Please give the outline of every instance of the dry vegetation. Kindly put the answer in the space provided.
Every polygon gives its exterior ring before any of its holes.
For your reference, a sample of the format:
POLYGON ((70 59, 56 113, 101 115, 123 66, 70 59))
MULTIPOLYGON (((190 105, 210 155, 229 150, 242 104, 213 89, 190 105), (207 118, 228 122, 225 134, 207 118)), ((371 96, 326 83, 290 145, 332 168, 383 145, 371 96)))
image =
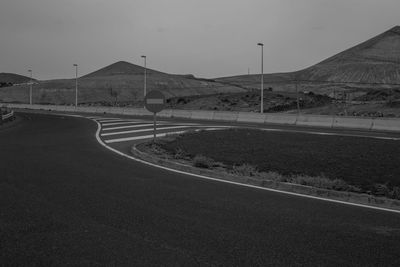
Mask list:
POLYGON ((282 132, 267 132, 258 130, 242 129, 232 129, 217 131, 203 131, 196 133, 187 133, 158 143, 158 154, 167 153, 175 159, 191 160, 194 166, 202 168, 223 167, 229 172, 237 175, 250 176, 284 182, 288 182, 336 190, 368 193, 400 199, 400 169, 397 168, 400 151, 396 141, 349 137, 286 133, 282 132))

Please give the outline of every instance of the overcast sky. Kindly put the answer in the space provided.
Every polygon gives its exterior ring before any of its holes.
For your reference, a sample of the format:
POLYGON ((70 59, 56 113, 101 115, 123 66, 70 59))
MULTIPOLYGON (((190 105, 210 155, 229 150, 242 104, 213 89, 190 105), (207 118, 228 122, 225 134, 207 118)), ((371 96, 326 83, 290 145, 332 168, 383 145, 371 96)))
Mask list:
POLYGON ((400 24, 400 0, 395 0, 0 0, 0 72, 11 72, 26 75, 29 68, 33 69, 34 76, 39 79, 69 78, 74 76, 74 63, 79 64, 80 76, 120 60, 142 65, 141 54, 147 55, 150 68, 170 73, 189 74, 208 78, 243 74, 247 74, 249 67, 251 73, 258 73, 260 69, 260 48, 256 43, 264 41, 264 68, 266 73, 293 71, 309 66, 400 24))

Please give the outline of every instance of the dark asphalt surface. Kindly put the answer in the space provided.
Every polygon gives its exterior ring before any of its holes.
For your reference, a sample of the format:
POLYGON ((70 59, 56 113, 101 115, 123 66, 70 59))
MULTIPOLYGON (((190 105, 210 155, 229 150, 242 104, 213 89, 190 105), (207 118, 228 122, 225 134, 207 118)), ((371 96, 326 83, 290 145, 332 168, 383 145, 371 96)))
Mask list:
POLYGON ((392 213, 331 203, 204 180, 174 173, 140 164, 117 155, 98 144, 94 136, 97 126, 88 119, 35 114, 21 114, 23 121, 11 128, 0 129, 0 266, 209 266, 400 266, 400 215, 392 213))

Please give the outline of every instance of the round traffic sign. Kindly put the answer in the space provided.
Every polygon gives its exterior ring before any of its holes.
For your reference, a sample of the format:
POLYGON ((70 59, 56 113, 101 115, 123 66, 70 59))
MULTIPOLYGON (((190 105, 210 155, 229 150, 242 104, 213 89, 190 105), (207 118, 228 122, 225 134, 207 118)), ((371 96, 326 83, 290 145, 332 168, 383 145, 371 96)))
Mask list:
POLYGON ((153 90, 146 94, 145 99, 145 106, 148 111, 155 113, 157 113, 163 110, 165 106, 165 96, 159 91, 153 90))

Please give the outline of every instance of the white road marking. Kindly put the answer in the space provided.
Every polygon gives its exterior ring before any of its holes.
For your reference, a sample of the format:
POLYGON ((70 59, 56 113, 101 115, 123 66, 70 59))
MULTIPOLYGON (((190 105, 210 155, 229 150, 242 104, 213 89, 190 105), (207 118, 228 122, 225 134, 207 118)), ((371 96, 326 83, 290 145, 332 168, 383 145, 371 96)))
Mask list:
POLYGON ((150 124, 140 124, 134 125, 122 126, 116 127, 102 128, 103 131, 114 130, 124 129, 129 128, 136 128, 150 126, 154 125, 151 123, 152 124, 148 123, 150 124))
MULTIPOLYGON (((135 128, 150 126, 154 125, 152 124, 154 123, 150 123, 146 124, 142 124, 134 125, 122 126, 116 127, 102 128, 102 131, 116 130, 120 129, 135 128)), ((183 123, 181 124, 177 124, 180 125, 192 126, 196 126, 199 124, 195 124, 183 123)), ((200 125, 197 127, 205 127, 200 125)))
POLYGON ((120 118, 110 117, 87 117, 87 118, 95 120, 101 120, 114 119, 118 119, 120 118))
POLYGON ((102 126, 112 126, 116 125, 131 124, 135 124, 143 122, 144 121, 122 121, 124 122, 119 122, 107 123, 103 123, 102 126))
MULTIPOLYGON (((154 137, 154 135, 152 134, 150 135, 144 135, 140 136, 123 138, 107 140, 103 141, 106 143, 113 143, 131 141, 145 139, 149 139, 154 137)), ((180 134, 186 132, 184 131, 179 131, 175 132, 171 132, 167 133, 156 134, 156 137, 164 137, 171 134, 180 134)))
MULTIPOLYGON (((126 134, 135 133, 144 132, 153 131, 153 128, 145 128, 147 129, 132 130, 128 131, 124 131, 108 133, 101 134, 101 136, 108 136, 113 135, 126 134)), ((174 126, 172 127, 165 127, 157 128, 158 131, 165 130, 176 129, 183 128, 187 128, 190 126, 174 126)))
POLYGON ((98 119, 96 120, 100 122, 100 123, 115 122, 125 121, 127 120, 116 118, 112 118, 114 119, 105 118, 107 119, 98 119))
POLYGON ((119 119, 113 119, 111 120, 98 120, 99 122, 103 124, 104 123, 109 123, 124 122, 142 122, 142 120, 135 120, 119 119))
POLYGON ((214 127, 209 129, 219 128, 217 129, 224 128, 237 128, 234 126, 218 125, 198 125, 200 126, 195 126, 198 127, 202 128, 209 127, 214 127))
MULTIPOLYGON (((146 135, 131 137, 115 139, 107 140, 103 141, 106 143, 111 143, 122 142, 138 140, 146 139, 150 139, 154 137, 154 135, 152 134, 150 135, 146 135)), ((164 137, 168 135, 183 134, 181 133, 189 132, 186 130, 184 131, 178 131, 174 132, 162 133, 156 134, 156 137, 164 137)), ((217 130, 221 130, 221 128, 207 128, 206 130, 214 131, 217 130)), ((202 129, 197 129, 194 131, 199 131, 202 129)))
POLYGON ((95 136, 98 143, 111 151, 120 155, 124 157, 153 167, 158 168, 185 175, 213 181, 235 185, 250 188, 266 191, 274 192, 289 195, 305 198, 308 198, 328 202, 336 203, 344 205, 353 206, 370 209, 389 212, 400 214, 400 211, 391 209, 354 203, 337 200, 318 197, 285 191, 252 185, 235 182, 219 179, 191 173, 185 172, 154 164, 134 157, 123 153, 107 145, 101 140, 100 135, 101 125, 97 121, 98 127, 95 136))

